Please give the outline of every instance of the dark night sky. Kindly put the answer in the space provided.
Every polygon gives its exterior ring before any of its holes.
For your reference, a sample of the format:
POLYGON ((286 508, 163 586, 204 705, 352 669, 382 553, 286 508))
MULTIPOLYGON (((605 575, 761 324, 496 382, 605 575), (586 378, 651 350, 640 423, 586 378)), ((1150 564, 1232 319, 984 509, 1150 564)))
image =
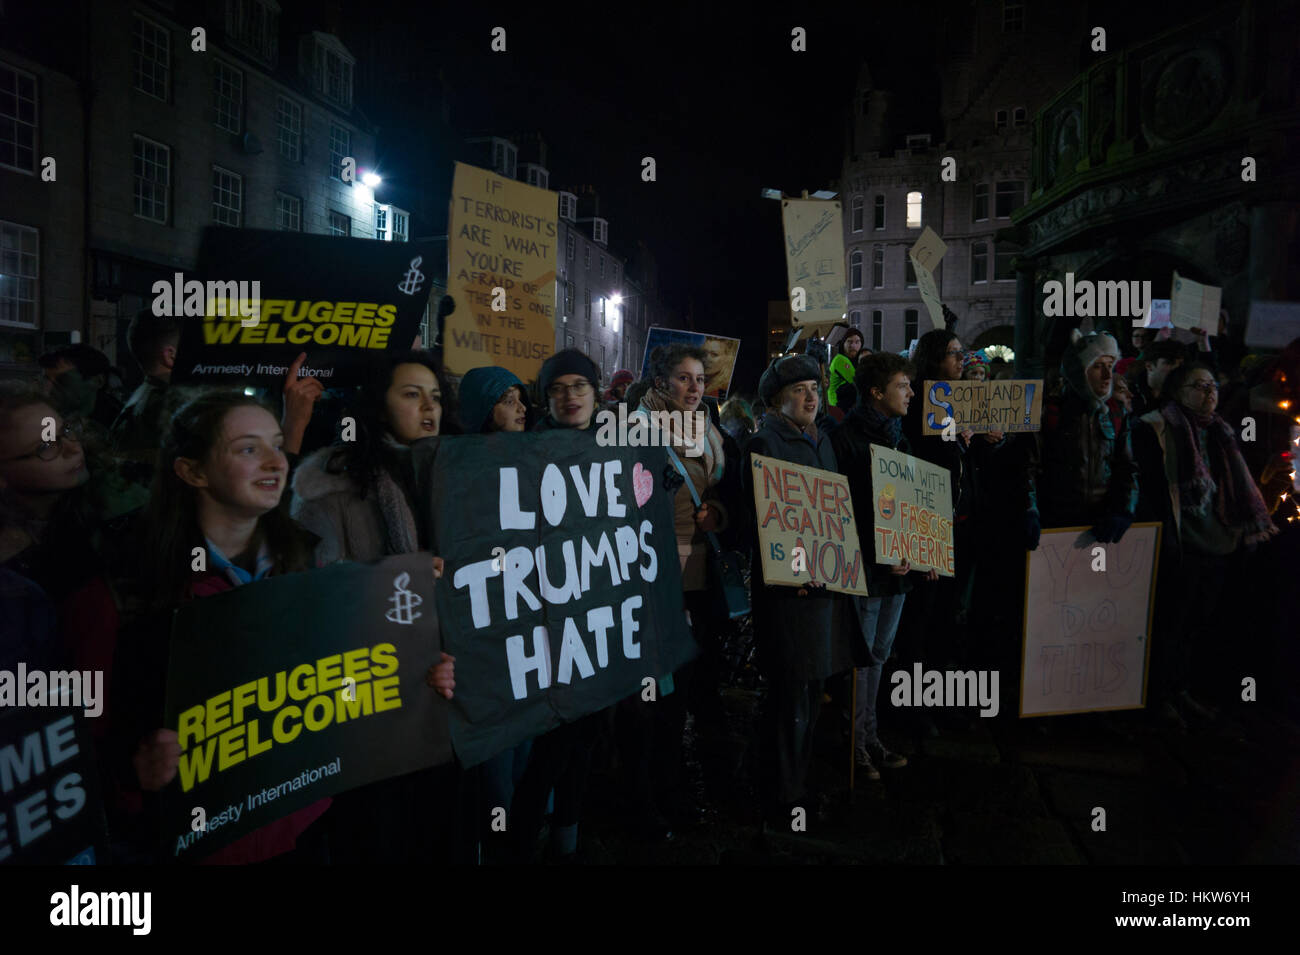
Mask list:
POLYGON ((658 259, 664 298, 683 312, 693 303, 697 328, 743 337, 742 374, 751 383, 761 369, 767 301, 785 296, 779 204, 759 197, 765 185, 793 194, 823 188, 840 174, 844 144, 844 119, 861 59, 866 56, 879 86, 934 85, 929 42, 920 41, 913 11, 894 12, 892 23, 862 13, 820 18, 792 12, 781 16, 682 15, 653 6, 580 12, 541 5, 526 16, 479 11, 425 11, 382 0, 365 6, 378 14, 401 8, 413 40, 443 60, 452 94, 452 124, 464 135, 539 129, 548 142, 552 190, 594 184, 609 218, 613 246, 642 237, 658 259), (808 30, 808 53, 792 52, 790 30, 797 25, 808 30), (507 29, 508 53, 490 52, 492 27, 507 29), (640 177, 642 156, 655 157, 658 181, 644 184, 640 177), (911 52, 899 39, 915 37, 911 52))

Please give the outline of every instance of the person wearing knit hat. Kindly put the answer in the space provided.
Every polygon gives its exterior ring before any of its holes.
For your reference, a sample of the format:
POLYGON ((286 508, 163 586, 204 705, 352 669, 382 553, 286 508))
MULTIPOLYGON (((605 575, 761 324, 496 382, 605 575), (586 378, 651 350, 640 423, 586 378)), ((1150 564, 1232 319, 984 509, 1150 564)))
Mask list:
POLYGON ((1133 417, 1139 417, 1159 406, 1163 383, 1170 372, 1182 365, 1188 355, 1182 343, 1169 339, 1147 342, 1136 362, 1138 369, 1130 380, 1134 386, 1133 405, 1133 417))
POLYGON ((981 351, 970 351, 964 356, 962 364, 962 380, 983 381, 987 379, 988 371, 988 362, 984 355, 981 351))
POLYGON ((467 434, 501 431, 519 432, 524 430, 528 408, 525 388, 520 379, 507 369, 497 366, 488 366, 469 370, 462 379, 458 393, 462 426, 467 434))
POLYGON ((810 380, 817 383, 821 381, 821 366, 810 354, 782 356, 774 360, 764 372, 760 378, 758 391, 760 399, 769 407, 774 407, 774 400, 780 391, 787 386, 798 382, 810 380))
POLYGON ((1138 497, 1137 472, 1131 448, 1128 416, 1120 402, 1113 397, 1113 367, 1120 354, 1115 338, 1103 331, 1082 335, 1076 328, 1059 364, 1064 384, 1063 394, 1045 402, 1038 440, 1041 448, 1035 476, 1036 496, 1042 526, 1091 526, 1095 539, 1103 543, 1119 540, 1132 522, 1138 497))
POLYGON ((533 430, 550 430, 556 428, 588 429, 593 426, 600 383, 600 371, 590 357, 578 349, 566 349, 553 354, 543 363, 538 380, 538 386, 542 399, 547 402, 548 414, 533 430))
POLYGON ((635 375, 629 370, 621 369, 616 371, 612 377, 609 388, 603 393, 602 400, 607 403, 612 402, 621 402, 624 398, 627 389, 635 380, 635 375))

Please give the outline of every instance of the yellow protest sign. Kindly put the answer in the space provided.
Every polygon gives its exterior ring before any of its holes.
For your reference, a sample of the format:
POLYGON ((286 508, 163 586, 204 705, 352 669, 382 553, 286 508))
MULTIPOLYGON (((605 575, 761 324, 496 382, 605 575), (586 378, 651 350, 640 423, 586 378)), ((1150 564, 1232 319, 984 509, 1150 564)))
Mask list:
POLYGON ((505 367, 526 382, 535 379, 543 361, 553 353, 555 337, 555 288, 558 223, 558 199, 555 193, 457 162, 454 173, 449 232, 448 292, 455 299, 456 309, 447 317, 444 338, 444 360, 449 371, 459 376, 476 367, 495 365, 505 367))
POLYGON ((941 576, 955 576, 955 565, 952 504, 953 497, 949 471, 943 467, 880 445, 871 444, 873 478, 876 500, 870 504, 873 509, 876 558, 878 563, 896 566, 907 560, 913 570, 935 570, 941 576))

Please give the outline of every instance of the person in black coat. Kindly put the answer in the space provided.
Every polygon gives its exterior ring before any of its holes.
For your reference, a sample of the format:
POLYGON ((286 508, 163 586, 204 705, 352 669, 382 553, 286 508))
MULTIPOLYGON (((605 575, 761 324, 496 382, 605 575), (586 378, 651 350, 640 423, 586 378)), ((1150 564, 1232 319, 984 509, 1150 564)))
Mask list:
MULTIPOLYGON (((842 632, 843 597, 818 586, 767 585, 764 579, 756 532, 753 536, 753 590, 751 598, 760 669, 769 683, 763 718, 762 788, 770 823, 788 827, 792 809, 804 806, 806 780, 825 679, 852 666, 851 652, 842 632)), ((815 423, 820 405, 820 367, 809 355, 777 357, 760 379, 759 394, 769 409, 762 425, 746 444, 743 473, 745 500, 753 500, 754 454, 831 471, 839 471, 829 439, 820 433, 815 423)))

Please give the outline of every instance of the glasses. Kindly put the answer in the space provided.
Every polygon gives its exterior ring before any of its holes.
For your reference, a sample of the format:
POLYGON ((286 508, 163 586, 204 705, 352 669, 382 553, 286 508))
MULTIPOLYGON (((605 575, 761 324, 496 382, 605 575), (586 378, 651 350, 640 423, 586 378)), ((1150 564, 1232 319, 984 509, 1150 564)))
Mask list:
POLYGON ((577 397, 583 397, 590 393, 592 389, 592 384, 588 381, 582 381, 571 385, 555 384, 549 385, 546 391, 549 398, 562 398, 570 393, 577 397))
POLYGON ((26 454, 7 459, 6 462, 36 458, 44 462, 56 460, 62 453, 64 440, 79 443, 77 428, 70 424, 65 423, 62 429, 52 441, 43 441, 32 451, 26 454))
POLYGON ((1186 388, 1198 391, 1205 395, 1218 392, 1219 388, 1218 383, 1211 381, 1205 381, 1198 383, 1189 383, 1185 385, 1186 388))

